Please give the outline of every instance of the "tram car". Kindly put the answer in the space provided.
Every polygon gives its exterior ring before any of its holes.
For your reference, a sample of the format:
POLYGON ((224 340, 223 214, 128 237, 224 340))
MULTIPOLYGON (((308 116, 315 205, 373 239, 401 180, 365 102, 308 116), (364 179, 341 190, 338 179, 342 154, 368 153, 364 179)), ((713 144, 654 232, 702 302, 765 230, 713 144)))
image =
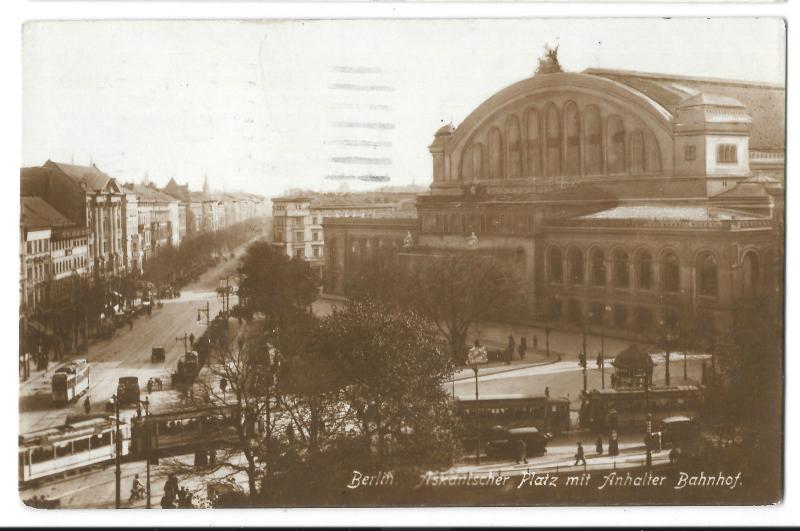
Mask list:
POLYGON ((558 433, 570 429, 570 403, 566 397, 558 398, 552 397, 542 394, 508 394, 504 395, 481 395, 477 401, 473 398, 460 397, 456 401, 457 410, 462 419, 468 437, 472 436, 477 414, 477 421, 481 428, 481 432, 488 434, 498 426, 506 429, 534 427, 544 432, 558 433))
POLYGON ((57 403, 67 403, 72 401, 89 390, 89 376, 90 372, 88 360, 82 359, 77 359, 66 364, 58 368, 52 376, 51 385, 53 401, 57 403))
MULTIPOLYGON (((18 446, 18 467, 20 483, 26 483, 78 470, 96 464, 114 461, 116 457, 116 446, 115 442, 116 424, 113 417, 96 414, 74 418, 68 418, 64 425, 19 435, 18 446)), ((120 422, 120 456, 124 457, 129 453, 130 437, 130 428, 126 423, 120 422)))

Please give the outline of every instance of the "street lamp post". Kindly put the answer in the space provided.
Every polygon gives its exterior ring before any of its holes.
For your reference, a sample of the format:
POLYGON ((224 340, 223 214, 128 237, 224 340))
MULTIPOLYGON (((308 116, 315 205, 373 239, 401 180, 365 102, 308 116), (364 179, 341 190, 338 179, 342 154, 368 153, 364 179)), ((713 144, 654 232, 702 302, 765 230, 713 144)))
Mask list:
POLYGON ((550 356, 549 341, 549 337, 551 332, 551 328, 549 326, 545 327, 546 347, 546 356, 548 357, 550 356))
POLYGON ((479 364, 488 362, 486 349, 480 346, 479 342, 476 338, 474 345, 468 353, 468 361, 474 373, 475 379, 475 425, 477 446, 476 453, 477 464, 480 465, 481 444, 480 431, 480 423, 479 419, 480 415, 478 379, 478 370, 479 364))
POLYGON ((121 509, 121 454, 122 448, 120 434, 119 397, 116 394, 111 397, 114 401, 116 426, 115 433, 115 509, 121 509))
POLYGON ((582 367, 583 383, 583 388, 584 394, 587 390, 587 378, 586 343, 586 325, 582 325, 582 351, 579 357, 579 362, 582 367))
POLYGON ((650 408, 650 390, 652 374, 652 367, 649 353, 648 355, 647 353, 645 361, 645 376, 644 380, 646 408, 646 465, 648 469, 652 466, 652 451, 651 447, 652 443, 652 418, 650 408))
POLYGON ((474 372, 475 380, 475 396, 476 402, 475 413, 476 411, 475 420, 476 437, 477 439, 476 450, 477 464, 480 465, 481 444, 479 415, 480 415, 478 383, 478 367, 476 363, 472 368, 474 372))
POLYGON ((145 422, 144 420, 146 439, 146 491, 147 495, 146 502, 146 508, 151 509, 151 476, 150 471, 152 446, 151 448, 152 439, 152 435, 151 431, 152 427, 149 421, 149 396, 145 400, 145 422))

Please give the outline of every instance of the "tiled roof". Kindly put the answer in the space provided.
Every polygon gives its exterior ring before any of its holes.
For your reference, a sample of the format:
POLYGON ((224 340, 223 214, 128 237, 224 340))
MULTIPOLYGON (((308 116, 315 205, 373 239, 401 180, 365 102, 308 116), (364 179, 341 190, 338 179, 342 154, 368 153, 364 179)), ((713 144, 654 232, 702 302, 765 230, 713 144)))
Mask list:
POLYGON ((146 185, 138 184, 131 184, 129 183, 124 186, 125 190, 136 193, 140 202, 145 201, 172 202, 178 201, 178 199, 155 188, 146 185))
POLYGON ((105 189, 113 178, 99 170, 95 165, 89 166, 82 166, 49 161, 45 162, 45 166, 49 166, 57 169, 70 178, 79 183, 85 183, 88 189, 97 191, 105 189))
POLYGON ((688 98, 698 94, 707 93, 717 99, 721 97, 732 98, 743 104, 752 119, 750 130, 750 149, 783 150, 785 145, 785 88, 780 85, 765 83, 679 76, 601 69, 587 69, 583 73, 607 78, 626 85, 648 96, 674 114, 677 106, 688 98))
POLYGON ((39 197, 21 197, 21 222, 23 226, 29 229, 48 228, 54 228, 74 225, 74 223, 59 212, 52 206, 43 199, 39 197))

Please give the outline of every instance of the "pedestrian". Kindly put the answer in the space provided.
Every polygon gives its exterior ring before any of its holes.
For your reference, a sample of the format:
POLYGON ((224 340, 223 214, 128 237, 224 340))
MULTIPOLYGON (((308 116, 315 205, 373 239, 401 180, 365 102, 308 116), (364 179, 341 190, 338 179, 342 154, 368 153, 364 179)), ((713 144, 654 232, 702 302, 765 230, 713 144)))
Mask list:
POLYGON ((545 389, 545 397, 548 398, 550 397, 550 392, 549 387, 546 386, 545 389))
POLYGON ((674 447, 670 450, 669 455, 669 460, 670 464, 676 464, 678 460, 679 454, 677 447, 674 447))
POLYGON ((144 408, 145 414, 149 414, 149 396, 146 396, 145 400, 144 401, 144 408))
POLYGON ((596 452, 599 456, 603 454, 603 441, 602 436, 598 436, 595 443, 596 447, 596 452))
POLYGON ((521 461, 527 464, 527 452, 526 443, 523 438, 519 438, 516 443, 517 447, 517 458, 516 462, 518 465, 521 461))
POLYGON ((171 505, 178 493, 179 486, 177 478, 174 474, 170 474, 164 486, 164 495, 167 500, 171 505))
POLYGON ((584 454, 584 450, 581 442, 579 440, 577 443, 577 448, 575 456, 576 459, 574 465, 577 466, 579 462, 582 462, 585 467, 586 463, 585 456, 584 454))
POLYGON ((194 347, 195 337, 193 333, 192 332, 189 337, 190 346, 194 347))
POLYGON ((153 378, 149 378, 147 382, 147 390, 148 394, 151 394, 152 393, 153 385, 153 378))
POLYGON ((87 396, 84 401, 84 407, 85 413, 88 415, 90 413, 91 409, 90 399, 89 396, 87 396))
POLYGON ((219 385, 222 393, 223 393, 223 396, 226 392, 227 386, 227 382, 226 378, 221 378, 219 385))
POLYGON ((142 414, 142 407, 141 402, 138 402, 136 408, 136 412, 137 418, 141 418, 142 414))
POLYGON ((534 351, 538 349, 538 337, 539 336, 535 335, 533 337, 533 347, 534 351))
POLYGON ((520 358, 520 360, 524 360, 527 348, 527 340, 525 336, 522 336, 520 342, 518 349, 520 358))

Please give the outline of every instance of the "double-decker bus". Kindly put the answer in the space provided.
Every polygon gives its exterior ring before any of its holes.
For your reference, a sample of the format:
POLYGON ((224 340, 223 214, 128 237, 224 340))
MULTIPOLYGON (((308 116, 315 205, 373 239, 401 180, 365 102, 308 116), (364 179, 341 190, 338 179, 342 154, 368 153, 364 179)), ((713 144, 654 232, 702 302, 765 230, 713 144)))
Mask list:
POLYGON ((704 400, 704 387, 697 385, 679 385, 668 387, 653 387, 646 393, 642 388, 595 389, 588 393, 586 403, 588 417, 585 419, 593 429, 620 428, 636 426, 645 426, 648 409, 654 427, 663 419, 678 415, 694 418, 702 412, 704 400))
POLYGON ((52 378, 52 396, 54 401, 58 403, 66 403, 74 400, 89 389, 89 378, 90 370, 88 361, 84 359, 76 359, 58 368, 55 372, 52 378))
MULTIPOLYGON (((94 464, 113 461, 116 456, 116 446, 115 442, 116 424, 113 418, 100 415, 92 415, 74 420, 69 420, 64 425, 37 431, 19 436, 18 447, 19 483, 24 483, 75 470, 94 464)), ((120 456, 126 456, 129 450, 130 430, 128 424, 120 423, 120 456)))
POLYGON ((467 435, 471 436, 471 432, 476 422, 475 415, 478 415, 478 421, 482 432, 489 432, 498 427, 506 429, 535 427, 543 432, 557 433, 570 429, 570 403, 568 398, 552 398, 543 394, 506 394, 502 395, 481 395, 478 399, 460 398, 456 400, 457 409, 464 423, 467 435))

